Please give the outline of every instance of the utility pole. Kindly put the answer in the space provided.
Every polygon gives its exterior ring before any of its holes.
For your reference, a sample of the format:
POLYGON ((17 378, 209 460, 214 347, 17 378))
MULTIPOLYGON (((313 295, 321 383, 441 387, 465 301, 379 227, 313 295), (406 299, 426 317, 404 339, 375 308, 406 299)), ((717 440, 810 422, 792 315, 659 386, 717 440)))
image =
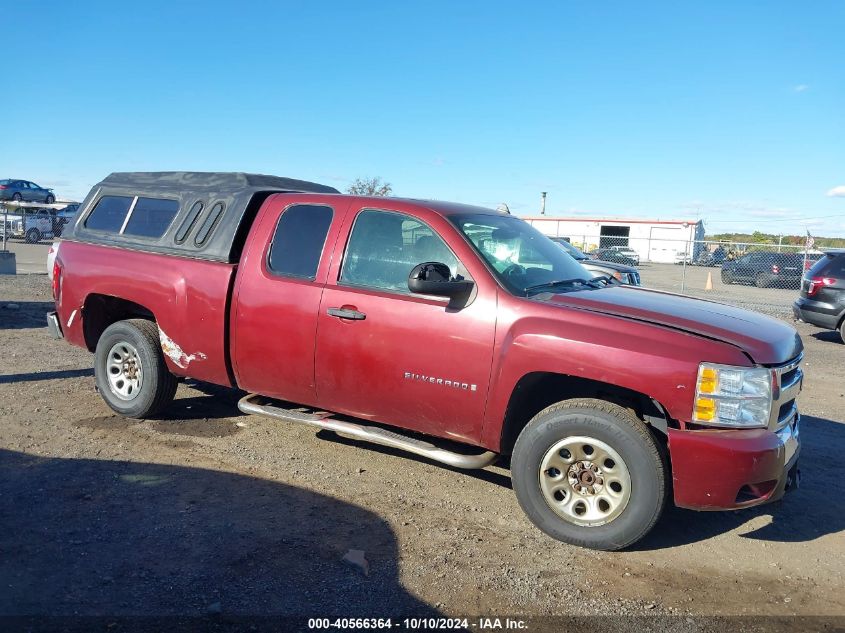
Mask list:
POLYGON ((547 192, 543 191, 542 193, 541 191, 541 207, 540 214, 545 216, 546 200, 547 192))

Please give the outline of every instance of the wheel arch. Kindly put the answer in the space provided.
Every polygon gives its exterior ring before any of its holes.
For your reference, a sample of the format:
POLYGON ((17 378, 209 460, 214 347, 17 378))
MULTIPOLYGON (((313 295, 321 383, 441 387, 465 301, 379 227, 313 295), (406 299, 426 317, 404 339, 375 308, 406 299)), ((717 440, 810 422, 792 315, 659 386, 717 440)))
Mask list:
POLYGON ((94 352, 100 337, 107 327, 119 321, 135 318, 140 318, 156 322, 155 314, 148 308, 135 302, 115 296, 96 293, 87 295, 83 304, 83 330, 86 346, 89 351, 94 352))
POLYGON ((593 398, 613 403, 628 409, 639 419, 644 422, 660 442, 665 443, 668 428, 678 428, 678 423, 670 417, 663 405, 647 394, 613 384, 588 378, 549 372, 531 372, 521 377, 512 391, 506 409, 500 437, 500 452, 507 455, 511 452, 519 434, 535 415, 550 405, 560 401, 578 398, 593 398))

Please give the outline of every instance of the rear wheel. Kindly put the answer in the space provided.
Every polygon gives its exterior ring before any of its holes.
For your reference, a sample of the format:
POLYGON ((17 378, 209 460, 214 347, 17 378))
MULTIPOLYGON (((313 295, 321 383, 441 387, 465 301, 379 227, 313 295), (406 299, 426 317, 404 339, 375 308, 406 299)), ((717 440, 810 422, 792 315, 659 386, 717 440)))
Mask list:
POLYGON ((722 283, 729 285, 734 283, 734 279, 733 274, 729 271, 725 271, 724 268, 721 272, 722 283))
POLYGON ((840 337, 843 343, 845 343, 845 319, 840 323, 839 327, 839 331, 840 337))
POLYGON ((154 322, 142 319, 134 319, 115 323, 106 328, 97 343, 95 359, 95 376, 98 389, 105 402, 118 413, 127 417, 138 418, 152 417, 166 407, 174 398, 177 386, 177 379, 167 368, 160 346, 158 328, 154 322))
POLYGON ((755 279, 755 285, 759 288, 765 288, 770 284, 770 280, 768 275, 764 273, 759 273, 755 279))
POLYGON ((661 450, 644 423, 620 406, 600 400, 579 399, 560 402, 538 413, 522 431, 515 445, 512 458, 512 480, 517 499, 528 517, 537 527, 555 539, 588 548, 603 550, 619 550, 644 537, 656 523, 665 505, 668 469, 661 450))
POLYGON ((17 192, 13 194, 12 199, 19 202, 22 201, 22 195, 18 192, 17 192))
POLYGON ((26 231, 25 236, 25 241, 28 243, 38 243, 41 239, 41 234, 39 230, 35 228, 31 228, 26 231))

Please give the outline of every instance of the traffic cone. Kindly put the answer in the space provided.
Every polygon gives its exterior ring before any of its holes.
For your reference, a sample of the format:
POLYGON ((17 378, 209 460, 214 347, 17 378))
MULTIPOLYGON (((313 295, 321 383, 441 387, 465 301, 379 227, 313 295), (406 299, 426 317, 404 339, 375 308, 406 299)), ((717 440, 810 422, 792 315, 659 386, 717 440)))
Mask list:
POLYGON ((708 273, 707 278, 705 286, 705 291, 709 291, 714 289, 713 288, 712 274, 709 270, 708 273))

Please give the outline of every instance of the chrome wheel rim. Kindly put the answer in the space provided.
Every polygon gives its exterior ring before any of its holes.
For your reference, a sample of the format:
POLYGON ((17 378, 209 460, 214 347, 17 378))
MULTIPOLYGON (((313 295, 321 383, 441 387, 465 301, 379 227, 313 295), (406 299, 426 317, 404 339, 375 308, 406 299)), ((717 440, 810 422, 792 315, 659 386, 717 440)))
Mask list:
POLYGON ((567 522, 580 526, 594 527, 606 524, 617 518, 624 510, 630 500, 631 490, 631 476, 626 464, 617 451, 601 440, 584 436, 575 436, 560 440, 548 449, 541 461, 539 472, 539 483, 544 499, 552 511, 567 522))
POLYGON ((127 401, 134 399, 140 393, 143 383, 143 369, 136 347, 123 341, 112 346, 107 356, 106 371, 109 387, 113 394, 122 400, 127 401))

